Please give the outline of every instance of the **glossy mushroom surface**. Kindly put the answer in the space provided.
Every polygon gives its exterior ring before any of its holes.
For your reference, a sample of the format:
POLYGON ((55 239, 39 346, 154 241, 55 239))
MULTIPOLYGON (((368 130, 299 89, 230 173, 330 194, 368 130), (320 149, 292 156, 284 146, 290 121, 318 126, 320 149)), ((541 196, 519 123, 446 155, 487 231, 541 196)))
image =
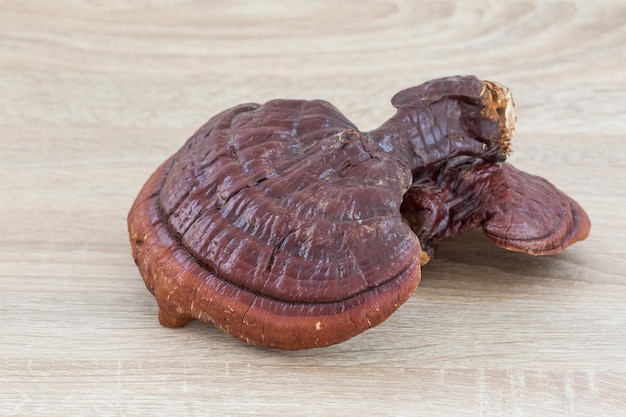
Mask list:
POLYGON ((442 239, 480 225, 498 245, 535 254, 556 252, 588 234, 589 220, 578 205, 546 181, 521 172, 504 163, 515 123, 510 95, 503 86, 469 76, 437 79, 398 93, 392 101, 398 113, 373 132, 362 132, 327 101, 275 100, 262 104, 244 104, 218 114, 201 127, 176 154, 163 163, 145 184, 127 217, 133 255, 147 286, 157 299, 160 321, 164 326, 178 327, 197 319, 214 325, 247 343, 283 349, 302 349, 337 344, 382 322, 410 297, 420 280, 420 263, 427 263, 442 239))
POLYGON ((178 153, 163 164, 145 186, 131 210, 129 221, 133 253, 148 287, 157 297, 161 324, 178 327, 196 319, 213 324, 248 343, 286 349, 297 349, 329 345, 345 340, 383 321, 409 297, 419 282, 419 241, 399 213, 402 199, 413 179, 402 163, 378 149, 369 147, 356 128, 327 102, 277 100, 262 105, 242 105, 216 116, 197 132, 178 153))
POLYGON ((583 239, 588 235, 590 227, 589 219, 578 203, 564 194, 545 179, 520 171, 508 163, 490 164, 479 159, 465 158, 456 158, 416 179, 404 198, 401 210, 419 238, 423 250, 422 265, 431 258, 442 241, 474 228, 481 227, 486 236, 499 246, 509 250, 535 255, 548 255, 557 253, 573 243, 583 239))

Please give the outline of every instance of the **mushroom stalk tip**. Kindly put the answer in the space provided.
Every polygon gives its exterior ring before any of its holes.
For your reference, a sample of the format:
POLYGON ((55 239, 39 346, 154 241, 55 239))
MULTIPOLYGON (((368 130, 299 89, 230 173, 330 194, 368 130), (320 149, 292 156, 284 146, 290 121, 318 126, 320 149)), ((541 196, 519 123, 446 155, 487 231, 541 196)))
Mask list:
POLYGON ((515 126, 517 119, 514 110, 515 105, 510 90, 501 84, 492 81, 484 80, 484 89, 489 94, 491 103, 490 108, 495 111, 499 119, 498 123, 501 131, 499 145, 500 151, 504 156, 509 156, 512 151, 511 146, 511 140, 515 130, 515 126))

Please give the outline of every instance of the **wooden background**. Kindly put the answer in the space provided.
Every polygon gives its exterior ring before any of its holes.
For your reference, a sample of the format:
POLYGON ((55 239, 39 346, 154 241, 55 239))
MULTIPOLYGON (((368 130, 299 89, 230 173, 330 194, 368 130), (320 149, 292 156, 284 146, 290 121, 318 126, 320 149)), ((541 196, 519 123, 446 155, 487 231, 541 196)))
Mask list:
POLYGON ((99 415, 154 415, 559 416, 619 416, 626 410, 626 7, 625 1, 279 1, 210 1, 0 0, 0 415, 58 416, 99 415), (329 99, 364 131, 377 126, 394 112, 388 101, 396 91, 431 78, 457 74, 473 74, 509 85, 517 103, 518 124, 511 161, 520 168, 546 177, 585 206, 594 224, 589 239, 554 257, 536 258, 500 250, 475 231, 448 242, 423 272, 423 280, 414 296, 384 324, 342 344, 319 350, 284 352, 250 347, 200 322, 176 331, 159 326, 155 301, 146 289, 130 256, 125 220, 132 200, 151 172, 215 112, 242 102, 261 102, 276 97, 329 99))

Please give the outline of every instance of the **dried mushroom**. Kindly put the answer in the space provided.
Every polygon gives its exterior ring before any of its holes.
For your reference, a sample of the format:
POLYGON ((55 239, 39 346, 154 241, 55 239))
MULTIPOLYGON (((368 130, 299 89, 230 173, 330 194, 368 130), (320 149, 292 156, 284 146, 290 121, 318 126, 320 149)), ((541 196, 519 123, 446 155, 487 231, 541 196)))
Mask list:
POLYGON ((165 326, 178 327, 197 319, 209 323, 250 344, 286 349, 301 349, 337 344, 382 322, 408 299, 420 281, 420 265, 427 262, 443 239, 482 225, 487 236, 502 247, 534 254, 554 253, 587 235, 591 224, 580 206, 543 179, 521 172, 504 162, 508 153, 515 120, 509 91, 500 85, 470 76, 438 79, 400 92, 391 100, 398 112, 374 132, 362 132, 327 101, 280 100, 236 106, 213 117, 193 135, 181 149, 161 165, 144 186, 129 213, 128 222, 133 255, 148 289, 156 296, 160 321, 165 326))

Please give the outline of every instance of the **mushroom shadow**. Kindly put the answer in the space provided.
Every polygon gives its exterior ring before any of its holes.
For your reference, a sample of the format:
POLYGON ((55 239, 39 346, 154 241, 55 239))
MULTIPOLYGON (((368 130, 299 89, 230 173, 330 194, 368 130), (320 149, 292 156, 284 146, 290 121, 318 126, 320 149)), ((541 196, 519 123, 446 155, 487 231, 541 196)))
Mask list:
POLYGON ((535 256, 507 250, 494 245, 478 228, 447 240, 442 244, 433 260, 422 268, 421 282, 419 287, 436 287, 443 281, 447 282, 448 288, 456 282, 461 288, 465 282, 469 285, 502 286, 526 286, 537 285, 551 280, 568 278, 571 268, 563 265, 577 262, 577 254, 571 250, 548 256, 535 256))

